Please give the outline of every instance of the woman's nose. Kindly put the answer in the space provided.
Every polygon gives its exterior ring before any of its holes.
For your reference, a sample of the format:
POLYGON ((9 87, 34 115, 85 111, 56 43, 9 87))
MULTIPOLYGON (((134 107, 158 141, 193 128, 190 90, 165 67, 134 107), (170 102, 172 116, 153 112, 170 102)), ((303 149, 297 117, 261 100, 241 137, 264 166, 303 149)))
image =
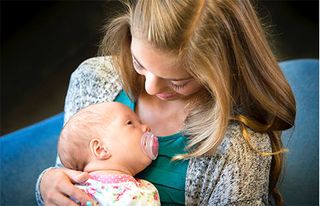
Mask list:
POLYGON ((164 86, 164 80, 156 76, 150 72, 149 73, 145 75, 145 88, 146 92, 150 95, 155 95, 161 92, 161 91, 164 86))

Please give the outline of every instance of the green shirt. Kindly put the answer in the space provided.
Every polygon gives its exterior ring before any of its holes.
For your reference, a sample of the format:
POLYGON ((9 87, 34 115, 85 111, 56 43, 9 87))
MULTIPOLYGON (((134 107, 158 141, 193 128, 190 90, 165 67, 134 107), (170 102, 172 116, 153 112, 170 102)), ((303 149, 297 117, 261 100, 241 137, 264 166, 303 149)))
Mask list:
MULTIPOLYGON (((177 154, 185 153, 184 149, 187 142, 187 138, 180 133, 178 133, 168 136, 159 136, 159 154, 156 160, 147 168, 136 176, 138 178, 147 180, 155 185, 159 192, 161 203, 163 205, 185 205, 185 185, 186 173, 188 165, 188 160, 180 161, 171 161, 171 158, 177 154)), ((128 96, 124 91, 121 91, 119 95, 116 97, 115 101, 125 104, 129 107, 134 111, 135 106, 135 102, 132 102, 128 96)))

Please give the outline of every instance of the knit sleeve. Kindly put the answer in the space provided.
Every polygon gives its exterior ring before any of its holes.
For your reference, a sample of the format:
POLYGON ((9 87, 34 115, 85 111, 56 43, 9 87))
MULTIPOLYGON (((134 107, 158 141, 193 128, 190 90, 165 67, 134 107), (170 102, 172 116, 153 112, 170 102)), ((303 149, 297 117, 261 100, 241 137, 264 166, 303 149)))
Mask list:
MULTIPOLYGON (((66 98, 65 102, 64 115, 64 125, 69 119, 69 118, 81 109, 92 104, 94 104, 109 101, 113 101, 118 94, 122 88, 118 75, 112 66, 110 57, 95 57, 87 60, 80 64, 78 68, 72 73, 70 80, 66 98)), ((45 172, 52 168, 63 167, 60 160, 57 155, 56 163, 55 167, 48 168, 41 173, 38 178, 35 191, 36 199, 38 205, 44 205, 44 203, 40 191, 40 185, 41 179, 45 172)))
MULTIPOLYGON (((214 155, 210 157, 200 157, 190 159, 187 173, 186 184, 186 205, 267 205, 268 199, 268 194, 269 176, 271 161, 271 156, 262 156, 251 149, 242 136, 240 126, 236 123, 232 123, 228 128, 227 132, 221 144, 214 155)), ((254 132, 249 130, 251 138, 251 144, 260 151, 265 152, 271 152, 271 143, 268 135, 254 132)))
POLYGON ((100 103, 102 102, 113 101, 118 94, 122 88, 118 75, 111 63, 110 57, 95 57, 85 61, 72 73, 67 94, 65 102, 65 106, 64 111, 65 111, 64 122, 66 123, 72 115, 81 109, 92 104, 100 103))

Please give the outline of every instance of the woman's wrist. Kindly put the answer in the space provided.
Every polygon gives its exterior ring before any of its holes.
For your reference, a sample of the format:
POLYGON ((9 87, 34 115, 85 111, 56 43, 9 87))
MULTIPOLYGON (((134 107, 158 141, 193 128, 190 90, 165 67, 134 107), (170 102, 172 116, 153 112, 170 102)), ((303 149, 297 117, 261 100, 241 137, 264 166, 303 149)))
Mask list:
POLYGON ((41 194, 40 187, 41 182, 43 177, 45 174, 46 173, 50 170, 57 168, 60 168, 56 166, 54 167, 50 167, 44 170, 39 176, 36 183, 35 193, 37 205, 39 206, 43 206, 44 205, 44 201, 41 194))

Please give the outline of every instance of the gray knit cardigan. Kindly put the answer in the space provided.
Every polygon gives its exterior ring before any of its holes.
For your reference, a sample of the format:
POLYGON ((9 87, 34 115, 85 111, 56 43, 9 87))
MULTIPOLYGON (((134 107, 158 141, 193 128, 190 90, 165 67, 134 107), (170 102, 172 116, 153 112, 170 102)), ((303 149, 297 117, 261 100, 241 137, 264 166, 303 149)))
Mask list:
MULTIPOLYGON (((249 206, 268 205, 268 192, 269 176, 271 161, 271 156, 262 156, 251 150, 242 135, 239 123, 233 122, 228 127, 224 139, 213 156, 199 157, 190 159, 186 175, 185 190, 185 205, 201 205, 205 206, 212 205, 226 205, 249 206)), ((96 57, 84 61, 72 74, 65 102, 65 123, 74 114, 81 109, 91 104, 108 101, 113 101, 122 88, 119 78, 113 67, 109 57, 96 57)), ((271 152, 271 143, 268 135, 254 132, 248 128, 251 139, 251 144, 260 151, 271 152)), ((38 205, 43 205, 43 201, 39 192, 39 185, 44 172, 39 176, 36 188, 36 196, 38 205)), ((60 165, 58 158, 56 167, 60 165)))

